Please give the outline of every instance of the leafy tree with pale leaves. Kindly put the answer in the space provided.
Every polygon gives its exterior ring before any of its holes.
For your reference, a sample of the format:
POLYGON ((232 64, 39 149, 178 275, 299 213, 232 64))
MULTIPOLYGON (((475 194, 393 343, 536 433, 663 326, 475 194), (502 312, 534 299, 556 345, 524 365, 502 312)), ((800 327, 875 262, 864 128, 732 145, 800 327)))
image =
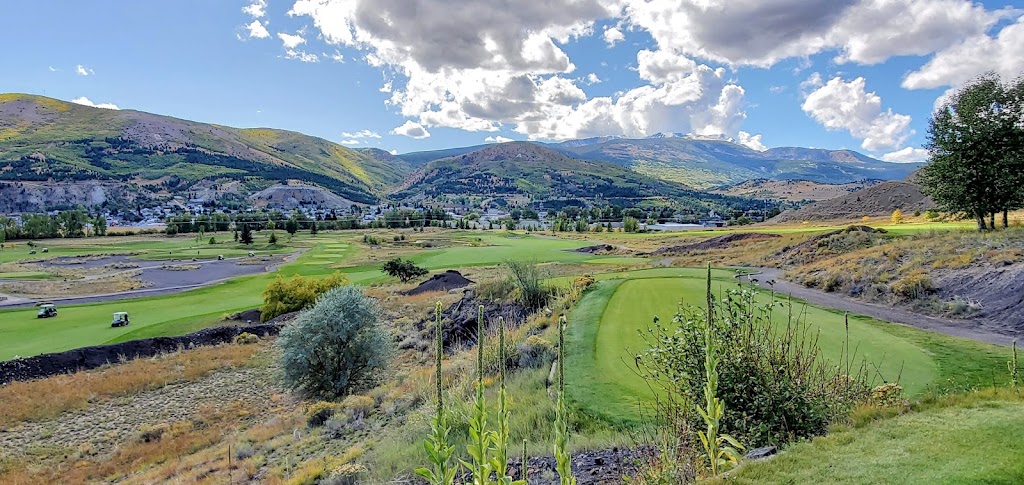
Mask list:
POLYGON ((352 286, 343 286, 332 290, 323 295, 312 308, 300 314, 296 320, 281 331, 277 344, 281 352, 281 367, 284 385, 305 397, 330 400, 368 388, 374 384, 389 365, 393 354, 392 339, 380 323, 381 314, 377 301, 364 295, 360 289, 352 286))

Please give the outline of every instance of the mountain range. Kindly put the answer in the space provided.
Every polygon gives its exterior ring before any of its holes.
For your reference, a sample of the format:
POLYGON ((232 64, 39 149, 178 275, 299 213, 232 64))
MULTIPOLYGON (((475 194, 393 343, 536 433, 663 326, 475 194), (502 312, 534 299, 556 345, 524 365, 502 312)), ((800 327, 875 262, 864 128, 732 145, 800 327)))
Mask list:
POLYGON ((421 200, 450 195, 517 196, 534 201, 556 198, 661 199, 729 203, 729 197, 703 190, 753 179, 796 180, 840 184, 870 179, 891 180, 906 178, 918 165, 886 163, 852 151, 781 147, 759 152, 724 140, 697 139, 676 134, 637 139, 602 137, 553 143, 523 142, 470 146, 395 155, 376 148, 354 149, 302 133, 266 128, 237 128, 197 122, 138 111, 101 109, 28 94, 0 94, 0 193, 15 199, 0 207, 0 211, 17 211, 21 199, 37 201, 32 211, 50 194, 60 193, 60 205, 142 206, 178 196, 193 199, 227 201, 239 205, 293 198, 260 193, 284 185, 329 192, 331 197, 302 197, 336 205, 377 203, 383 200, 421 200))

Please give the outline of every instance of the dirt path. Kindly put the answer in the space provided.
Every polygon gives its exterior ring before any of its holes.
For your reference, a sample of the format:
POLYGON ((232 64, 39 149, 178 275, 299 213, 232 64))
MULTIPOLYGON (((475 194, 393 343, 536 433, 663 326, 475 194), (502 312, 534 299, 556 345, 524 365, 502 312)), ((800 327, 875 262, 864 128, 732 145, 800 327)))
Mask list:
POLYGON ((1010 345, 1015 337, 987 329, 983 319, 965 320, 954 320, 922 315, 907 310, 858 301, 847 297, 810 288, 782 279, 783 271, 775 268, 756 268, 760 273, 740 278, 763 287, 772 289, 778 293, 787 294, 813 304, 848 312, 864 315, 885 321, 914 327, 947 335, 1000 345, 1010 345), (774 280, 774 284, 766 284, 774 280))

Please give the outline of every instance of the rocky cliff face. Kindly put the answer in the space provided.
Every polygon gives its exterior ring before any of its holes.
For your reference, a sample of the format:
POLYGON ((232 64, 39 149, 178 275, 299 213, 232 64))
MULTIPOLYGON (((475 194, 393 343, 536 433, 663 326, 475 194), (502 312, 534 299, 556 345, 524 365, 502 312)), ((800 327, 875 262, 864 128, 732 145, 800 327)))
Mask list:
POLYGON ((148 201, 150 197, 148 193, 131 184, 111 181, 79 181, 77 182, 0 182, 0 213, 29 213, 81 206, 89 209, 130 205, 144 201, 148 201))

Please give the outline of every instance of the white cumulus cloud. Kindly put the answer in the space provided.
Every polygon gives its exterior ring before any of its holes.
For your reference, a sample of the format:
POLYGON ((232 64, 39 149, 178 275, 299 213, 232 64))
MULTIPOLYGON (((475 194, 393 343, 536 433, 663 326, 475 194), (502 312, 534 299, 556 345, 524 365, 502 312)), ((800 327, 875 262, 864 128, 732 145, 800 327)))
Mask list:
POLYGON ((82 96, 71 100, 72 103, 80 104, 81 105, 99 108, 115 110, 121 109, 116 105, 111 103, 95 103, 85 96, 82 96))
POLYGON ((515 141, 513 139, 502 136, 489 136, 484 139, 485 143, 503 143, 515 141))
POLYGON ((929 159, 929 151, 924 149, 911 147, 905 147, 905 148, 882 155, 882 160, 889 162, 902 163, 925 162, 929 159))
POLYGON ((340 143, 344 145, 348 145, 351 146, 360 144, 360 140, 351 139, 347 139, 349 140, 342 140, 340 143))
POLYGON ((78 75, 82 76, 86 76, 93 75, 95 74, 93 70, 84 66, 80 64, 77 64, 75 70, 78 75))
POLYGON ((354 132, 342 132, 341 136, 345 138, 354 139, 359 139, 374 138, 378 139, 381 138, 381 135, 373 131, 364 129, 354 132))
POLYGON ((259 18, 266 15, 266 10, 267 4, 266 0, 253 0, 251 3, 242 8, 243 12, 255 18, 259 18))
POLYGON ((927 89, 948 86, 958 86, 985 72, 994 71, 1009 80, 1024 72, 1024 16, 1020 16, 1017 21, 1004 27, 993 37, 983 34, 971 37, 958 44, 940 52, 919 69, 908 74, 901 85, 909 89, 927 89))
POLYGON ((254 19, 251 23, 245 26, 246 31, 249 38, 257 38, 261 39, 270 37, 270 33, 262 23, 258 20, 254 19))
POLYGON ((429 137, 431 135, 421 124, 408 120, 402 125, 391 130, 391 134, 401 135, 416 139, 424 139, 429 137))
POLYGON ((282 42, 282 43, 286 49, 293 49, 300 45, 305 44, 306 40, 301 33, 291 34, 281 32, 276 35, 282 42))
POLYGON ((837 76, 806 96, 801 109, 829 130, 846 130, 854 137, 862 139, 862 148, 872 151, 889 150, 901 146, 913 132, 909 128, 911 116, 895 113, 890 109, 883 110, 880 96, 875 93, 866 91, 866 80, 861 76, 847 83, 837 76))
POLYGON ((616 27, 609 27, 604 30, 602 37, 609 47, 612 47, 619 42, 623 41, 626 38, 620 28, 616 27))

